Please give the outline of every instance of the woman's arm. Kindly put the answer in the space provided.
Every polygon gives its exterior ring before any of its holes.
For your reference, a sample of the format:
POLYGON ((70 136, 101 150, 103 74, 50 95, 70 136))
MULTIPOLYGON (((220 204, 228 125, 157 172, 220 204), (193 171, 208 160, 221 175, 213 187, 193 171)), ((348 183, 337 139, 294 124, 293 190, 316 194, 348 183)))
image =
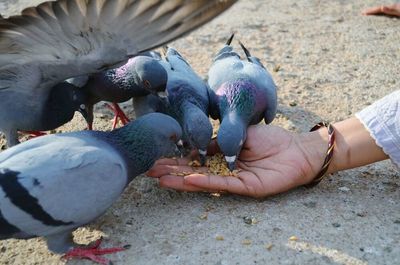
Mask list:
MULTIPOLYGON (((374 139, 358 118, 353 117, 343 121, 333 124, 336 138, 334 152, 331 163, 328 169, 327 174, 332 173, 369 164, 389 158, 383 151, 382 148, 377 145, 374 139)), ((311 162, 314 168, 321 168, 325 156, 328 143, 328 133, 326 127, 317 131, 309 133, 304 133, 299 136, 299 142, 303 143, 303 148, 309 161, 315 161, 315 163, 311 162)))
MULTIPOLYGON (((153 169, 148 172, 149 176, 160 178, 160 186, 186 191, 222 191, 255 197, 263 197, 279 193, 310 183, 320 171, 323 164, 328 146, 328 132, 326 128, 311 132, 301 133, 293 133, 275 126, 265 125, 249 126, 247 138, 238 161, 238 167, 240 171, 237 176, 220 176, 207 173, 207 168, 193 168, 188 165, 188 159, 167 159, 159 161, 153 169), (178 176, 173 172, 190 172, 185 176, 178 176)), ((338 171, 370 164, 390 157, 395 164, 400 165, 400 91, 396 91, 364 109, 353 117, 333 124, 336 136, 335 149, 328 173, 333 173, 338 171)))

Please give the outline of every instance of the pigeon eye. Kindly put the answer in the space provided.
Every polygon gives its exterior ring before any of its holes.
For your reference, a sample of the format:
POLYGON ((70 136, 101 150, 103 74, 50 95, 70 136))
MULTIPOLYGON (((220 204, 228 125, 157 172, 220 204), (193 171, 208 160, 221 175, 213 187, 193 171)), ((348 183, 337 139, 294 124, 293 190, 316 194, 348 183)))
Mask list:
POLYGON ((174 142, 178 141, 177 140, 177 136, 178 135, 174 134, 170 136, 170 140, 174 142))
POLYGON ((148 80, 144 80, 143 83, 146 88, 151 88, 151 85, 149 81, 148 80))
POLYGON ((84 104, 81 104, 80 107, 80 109, 84 110, 86 107, 84 104))

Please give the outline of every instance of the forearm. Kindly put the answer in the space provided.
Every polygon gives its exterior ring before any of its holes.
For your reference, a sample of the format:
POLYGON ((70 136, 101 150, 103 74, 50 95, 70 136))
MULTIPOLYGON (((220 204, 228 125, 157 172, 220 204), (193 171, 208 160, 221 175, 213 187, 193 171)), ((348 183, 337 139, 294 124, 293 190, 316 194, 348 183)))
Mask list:
POLYGON ((328 169, 328 173, 332 173, 343 170, 357 167, 369 164, 389 158, 383 151, 382 148, 378 146, 368 131, 360 121, 358 118, 353 117, 334 124, 336 140, 332 162, 328 169))
MULTIPOLYGON (((342 170, 362 166, 389 158, 400 167, 400 131, 398 125, 400 122, 400 89, 373 103, 356 114, 356 116, 334 124, 336 139, 335 147, 332 161, 328 169, 328 174, 342 170)), ((300 137, 304 139, 307 144, 303 147, 308 161, 314 161, 311 164, 312 171, 315 175, 316 167, 321 168, 326 154, 328 139, 328 133, 326 128, 310 133, 302 134, 300 137)))
MULTIPOLYGON (((327 172, 328 174, 347 169, 358 167, 389 158, 375 142, 368 131, 358 119, 354 117, 334 124, 335 132, 336 137, 333 156, 327 172)), ((311 181, 318 173, 322 169, 328 146, 328 132, 327 128, 320 128, 319 130, 311 132, 300 134, 297 142, 303 152, 307 162, 309 170, 305 170, 305 177, 307 181, 311 181)))

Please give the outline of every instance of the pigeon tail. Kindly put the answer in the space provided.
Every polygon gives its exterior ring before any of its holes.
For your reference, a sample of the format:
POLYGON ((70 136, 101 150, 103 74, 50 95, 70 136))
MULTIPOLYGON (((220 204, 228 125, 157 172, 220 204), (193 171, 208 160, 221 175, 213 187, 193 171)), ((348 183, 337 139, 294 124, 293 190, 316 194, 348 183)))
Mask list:
POLYGON ((168 45, 163 45, 162 48, 162 52, 164 57, 166 58, 167 57, 167 53, 169 48, 168 45))
POLYGON ((251 58, 249 57, 252 57, 249 51, 244 45, 243 43, 239 41, 239 43, 245 54, 248 61, 251 62, 252 62, 251 58))
POLYGON ((227 40, 226 45, 228 45, 228 47, 231 43, 234 37, 235 33, 232 33, 229 39, 227 40))

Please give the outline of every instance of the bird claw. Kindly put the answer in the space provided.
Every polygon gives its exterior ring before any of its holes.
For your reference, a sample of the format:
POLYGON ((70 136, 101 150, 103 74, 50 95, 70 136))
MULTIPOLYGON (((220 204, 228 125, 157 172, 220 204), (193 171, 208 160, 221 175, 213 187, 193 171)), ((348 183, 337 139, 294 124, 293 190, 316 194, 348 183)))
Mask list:
POLYGON ((73 249, 69 251, 64 255, 61 257, 64 259, 71 259, 75 258, 80 259, 88 259, 99 264, 107 265, 112 264, 110 263, 112 262, 105 258, 101 257, 98 256, 102 255, 109 254, 126 250, 128 248, 124 247, 107 248, 101 249, 99 248, 101 243, 102 243, 102 238, 99 238, 92 246, 82 247, 78 247, 73 249))
POLYGON ((93 123, 88 123, 88 125, 86 129, 87 130, 88 130, 92 131, 93 129, 93 123))
POLYGON ((123 125, 125 125, 130 122, 130 120, 125 114, 122 109, 121 109, 117 103, 113 103, 112 107, 111 105, 106 103, 105 105, 114 112, 114 118, 113 122, 112 129, 115 129, 118 123, 118 119, 120 120, 123 125))
POLYGON ((30 139, 35 138, 41 136, 47 135, 47 133, 40 131, 19 131, 24 134, 29 134, 28 138, 30 139))

